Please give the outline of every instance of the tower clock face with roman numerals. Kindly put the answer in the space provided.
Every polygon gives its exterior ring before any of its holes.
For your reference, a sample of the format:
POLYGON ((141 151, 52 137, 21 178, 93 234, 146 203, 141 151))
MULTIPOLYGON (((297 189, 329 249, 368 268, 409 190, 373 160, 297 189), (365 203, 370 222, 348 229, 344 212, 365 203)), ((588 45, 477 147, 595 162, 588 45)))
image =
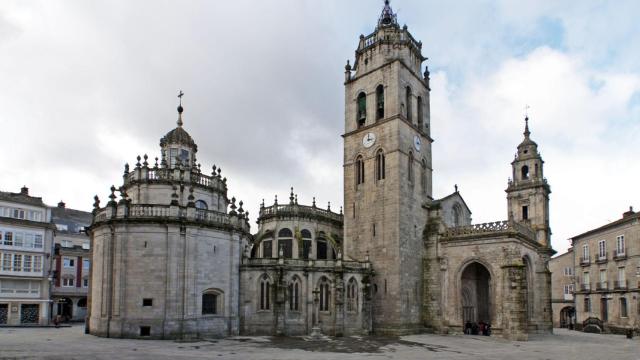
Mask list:
POLYGON ((375 133, 371 132, 368 132, 368 133, 364 135, 362 142, 362 143, 365 148, 369 148, 374 145, 376 140, 376 136, 375 133))

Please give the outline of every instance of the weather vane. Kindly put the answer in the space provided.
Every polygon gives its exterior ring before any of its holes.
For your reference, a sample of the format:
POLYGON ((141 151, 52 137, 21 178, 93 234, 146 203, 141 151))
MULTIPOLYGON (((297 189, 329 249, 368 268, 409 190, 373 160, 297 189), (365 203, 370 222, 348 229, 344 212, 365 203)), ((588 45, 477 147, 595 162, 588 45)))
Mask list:
POLYGON ((179 105, 181 105, 181 98, 182 98, 184 94, 182 90, 179 90, 179 95, 176 97, 178 97, 180 102, 179 105))

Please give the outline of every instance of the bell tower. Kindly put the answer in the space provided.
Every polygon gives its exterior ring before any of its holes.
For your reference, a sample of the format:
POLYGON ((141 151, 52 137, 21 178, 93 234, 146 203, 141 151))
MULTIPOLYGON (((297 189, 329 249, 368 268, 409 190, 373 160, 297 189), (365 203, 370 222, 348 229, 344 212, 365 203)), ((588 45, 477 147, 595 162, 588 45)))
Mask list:
POLYGON ((529 226, 535 231, 537 243, 550 248, 550 239, 551 231, 549 225, 549 195, 551 191, 546 179, 543 174, 543 161, 538 151, 537 144, 531 139, 528 124, 529 119, 527 115, 525 122, 524 140, 518 146, 516 155, 512 163, 512 177, 509 181, 507 192, 509 219, 529 226))
POLYGON ((361 261, 368 256, 376 273, 372 282, 373 310, 373 328, 376 333, 405 333, 417 331, 421 325, 422 285, 422 232, 428 215, 423 204, 432 201, 432 168, 429 96, 429 71, 422 72, 422 43, 415 40, 406 26, 400 27, 388 0, 386 1, 373 34, 360 36, 353 66, 348 62, 345 68, 345 118, 344 149, 344 242, 345 256, 361 261))

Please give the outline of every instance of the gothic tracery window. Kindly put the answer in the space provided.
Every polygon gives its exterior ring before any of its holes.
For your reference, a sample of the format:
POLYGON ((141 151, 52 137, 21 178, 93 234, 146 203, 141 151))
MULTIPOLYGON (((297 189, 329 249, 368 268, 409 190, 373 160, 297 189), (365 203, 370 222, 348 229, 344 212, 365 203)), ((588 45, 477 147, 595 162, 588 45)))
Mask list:
POLYGON ((288 290, 289 290, 289 309, 293 311, 300 311, 300 282, 297 277, 294 277, 292 281, 290 282, 288 290))
POLYGON ((319 302, 319 311, 329 311, 330 297, 330 292, 329 281, 324 277, 320 280, 319 285, 319 292, 320 290, 319 297, 320 297, 319 302))
POLYGON ((423 130, 423 104, 422 99, 419 95, 417 98, 417 118, 418 128, 421 130, 423 130))
POLYGON ((414 178, 413 169, 413 164, 414 160, 413 153, 411 152, 409 152, 408 161, 408 180, 411 182, 413 182, 414 178))
POLYGON ((355 278, 351 278, 347 285, 347 311, 352 312, 356 312, 358 305, 358 286, 357 282, 355 278))
POLYGON ((260 281, 260 290, 259 309, 262 310, 270 310, 270 282, 268 277, 265 273, 260 281))
POLYGON ((412 121, 412 106, 411 101, 412 93, 411 89, 408 85, 406 88, 405 97, 406 117, 408 121, 412 121))
POLYGON ((427 194, 427 187, 428 183, 427 174, 427 167, 426 160, 424 159, 422 159, 421 166, 421 186, 424 193, 427 194))

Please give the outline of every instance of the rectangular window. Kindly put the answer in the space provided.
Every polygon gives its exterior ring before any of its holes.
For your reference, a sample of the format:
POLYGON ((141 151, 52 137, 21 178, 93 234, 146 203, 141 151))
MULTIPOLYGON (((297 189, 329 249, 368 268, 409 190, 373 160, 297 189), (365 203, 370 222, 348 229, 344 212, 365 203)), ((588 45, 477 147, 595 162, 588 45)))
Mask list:
POLYGON ((273 256, 272 253, 272 241, 270 240, 264 240, 262 246, 263 244, 263 258, 270 258, 273 256))
POLYGON ((4 237, 4 245, 7 245, 12 246, 13 244, 13 233, 11 232, 5 232, 4 237))
POLYGON ((150 336, 150 326, 140 326, 140 336, 150 336))
POLYGON ((619 267, 618 270, 618 277, 617 275, 618 281, 619 283, 618 288, 626 288, 626 280, 625 267, 619 267))
POLYGON ((42 270, 42 256, 33 256, 33 271, 36 272, 41 272, 42 270))
POLYGON ((286 239, 282 240, 278 240, 279 253, 281 250, 283 253, 283 257, 286 258, 292 258, 292 240, 290 239, 286 239))
POLYGON ((55 224, 57 230, 60 231, 68 231, 68 225, 66 224, 55 224))
POLYGON ((564 275, 567 276, 572 276, 573 274, 573 268, 571 267, 565 267, 564 270, 564 275))
POLYGON ((67 278, 63 278, 62 285, 64 287, 73 287, 74 285, 74 278, 69 277, 67 278))
POLYGON ((584 272, 583 275, 583 284, 589 284, 590 282, 590 277, 589 272, 584 272))
POLYGON ((528 218, 528 206, 522 206, 522 218, 523 220, 527 220, 528 218))
POLYGON ((74 266, 74 259, 70 258, 64 258, 63 261, 63 266, 66 268, 73 268, 74 266))
POLYGON ((90 260, 87 259, 83 259, 83 269, 88 270, 90 266, 90 260))
POLYGON ((588 261, 590 256, 589 252, 589 248, 587 244, 583 245, 583 260, 588 261))
POLYGON ((178 149, 174 148, 170 148, 172 149, 169 149, 169 163, 171 168, 175 167, 177 161, 178 153, 178 149))
POLYGON ((24 239, 24 244, 23 246, 27 248, 33 248, 34 246, 34 234, 26 233, 24 239))
POLYGON ((13 259, 13 271, 21 271, 22 269, 22 255, 18 254, 14 254, 13 259))
POLYGON ((605 259, 606 257, 606 241, 604 240, 600 240, 598 243, 598 247, 599 251, 598 256, 599 259, 605 259))
POLYGON ((624 235, 619 235, 621 236, 617 236, 616 241, 616 256, 621 256, 625 254, 625 240, 624 235))
POLYGON ((2 256, 2 270, 5 271, 11 271, 11 254, 7 253, 3 253, 2 256))
POLYGON ((65 248, 69 248, 73 247, 73 245, 72 241, 68 240, 62 240, 61 242, 61 246, 65 248))
POLYGON ((21 209, 13 209, 13 218, 24 219, 25 217, 25 211, 21 209))
POLYGON ((590 312, 591 310, 590 305, 590 301, 589 297, 585 297, 584 300, 584 304, 583 311, 586 312, 590 312))
POLYGON ((89 279, 88 278, 84 278, 83 281, 82 285, 84 288, 88 288, 89 283, 89 279))
POLYGON ((627 300, 625 297, 621 297, 623 298, 620 298, 620 317, 626 318, 627 316, 628 318, 627 300))
POLYGON ((42 235, 36 234, 34 238, 34 248, 43 248, 43 244, 42 235))
POLYGON ((14 246, 22 247, 24 243, 24 233, 15 233, 14 240, 14 246))
POLYGON ((210 294, 203 294, 202 297, 202 314, 217 314, 217 296, 216 294, 212 294, 208 293, 210 294))
POLYGON ((147 307, 151 307, 153 304, 153 299, 151 298, 144 298, 142 304, 142 306, 147 307))
POLYGON ((376 224, 374 224, 376 223, 372 224, 372 232, 374 238, 376 235, 376 224))
POLYGON ((23 267, 23 271, 26 272, 31 272, 32 268, 32 256, 30 255, 24 255, 23 267))
POLYGON ((82 249, 87 250, 91 249, 90 248, 90 243, 88 242, 83 242, 82 245, 82 249))

